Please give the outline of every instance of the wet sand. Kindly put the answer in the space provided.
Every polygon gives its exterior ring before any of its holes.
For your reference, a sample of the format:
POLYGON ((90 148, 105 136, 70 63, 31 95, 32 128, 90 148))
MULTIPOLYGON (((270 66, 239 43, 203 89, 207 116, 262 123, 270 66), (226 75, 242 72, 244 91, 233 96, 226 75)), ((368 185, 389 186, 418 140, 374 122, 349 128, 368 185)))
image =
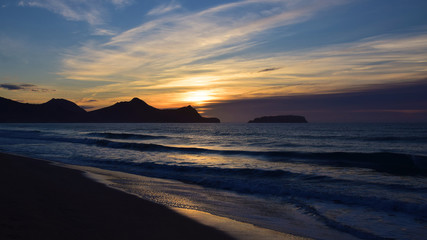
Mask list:
MULTIPOLYGON (((266 239, 271 240, 311 240, 308 238, 294 235, 287 233, 280 232, 264 228, 248 223, 238 221, 228 218, 215 215, 205 212, 197 210, 184 208, 172 207, 173 210, 194 220, 205 225, 213 227, 228 234, 237 239, 242 240, 262 240, 266 239)), ((143 191, 148 191, 151 198, 155 187, 159 184, 164 184, 173 187, 178 181, 167 179, 162 179, 154 178, 121 172, 102 169, 93 167, 73 165, 65 165, 61 163, 54 163, 68 168, 81 170, 85 172, 85 176, 96 181, 104 184, 109 187, 113 188, 144 198, 144 194, 140 195, 143 191), (120 181, 120 185, 116 183, 120 181)), ((170 197, 179 202, 185 199, 180 199, 175 196, 164 195, 160 193, 161 196, 153 194, 161 198, 166 197, 170 197)), ((330 239, 340 239, 331 235, 330 239)), ((197 191, 196 187, 193 191, 197 191)))

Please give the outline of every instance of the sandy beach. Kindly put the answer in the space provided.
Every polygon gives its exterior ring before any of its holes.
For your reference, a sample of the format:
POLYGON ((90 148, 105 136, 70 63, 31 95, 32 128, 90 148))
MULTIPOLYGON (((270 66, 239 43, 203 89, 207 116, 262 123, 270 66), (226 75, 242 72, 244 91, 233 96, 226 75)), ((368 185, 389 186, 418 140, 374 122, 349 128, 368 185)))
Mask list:
POLYGON ((83 176, 82 171, 56 166, 46 161, 0 153, 0 182, 2 191, 0 201, 0 239, 234 239, 223 232, 206 226, 179 214, 163 206, 156 204, 108 187, 83 176))

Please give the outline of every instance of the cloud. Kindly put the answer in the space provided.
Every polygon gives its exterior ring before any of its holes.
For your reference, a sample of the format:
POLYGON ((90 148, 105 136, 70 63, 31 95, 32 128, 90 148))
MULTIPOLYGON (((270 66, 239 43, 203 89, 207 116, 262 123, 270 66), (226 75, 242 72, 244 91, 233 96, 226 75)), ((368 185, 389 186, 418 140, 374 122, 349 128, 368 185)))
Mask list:
POLYGON ((70 52, 64 60, 64 70, 61 74, 67 78, 81 80, 104 80, 120 79, 124 81, 147 79, 147 84, 155 84, 159 81, 164 81, 172 75, 181 76, 191 68, 198 70, 203 62, 216 62, 221 55, 235 53, 247 49, 256 44, 251 38, 275 27, 285 26, 305 21, 316 12, 337 4, 336 1, 322 1, 322 3, 296 6, 289 3, 293 1, 278 1, 274 0, 264 1, 258 1, 245 1, 222 5, 202 11, 162 17, 145 23, 112 37, 110 41, 100 44, 89 42, 78 51, 70 52), (266 15, 259 13, 259 5, 264 9, 281 9, 266 15))
POLYGON ((18 2, 18 6, 25 7, 36 7, 45 9, 52 12, 60 15, 66 19, 73 21, 84 21, 92 25, 99 25, 104 23, 105 18, 108 14, 108 6, 111 5, 118 7, 123 7, 131 4, 134 1, 128 0, 114 0, 108 1, 96 0, 86 1, 64 0, 22 0, 18 2))
POLYGON ((130 5, 135 1, 133 0, 111 0, 111 1, 114 5, 118 7, 122 7, 130 5))
POLYGON ((0 84, 0 87, 8 90, 21 90, 25 88, 26 87, 28 87, 28 84, 25 84, 25 87, 23 83, 23 85, 5 84, 0 84))
POLYGON ((92 34, 92 35, 97 36, 112 36, 116 35, 116 32, 113 31, 108 29, 97 28, 92 34))
POLYGON ((19 2, 19 6, 28 7, 34 7, 43 8, 50 11, 62 16, 68 20, 75 21, 85 21, 92 25, 97 25, 102 23, 103 19, 102 8, 98 4, 94 3, 99 1, 82 1, 58 0, 24 0, 19 2))
POLYGON ((2 88, 8 90, 13 90, 11 91, 18 90, 28 91, 39 92, 48 92, 55 91, 54 89, 40 88, 35 85, 31 84, 17 84, 3 83, 5 84, 0 84, 0 88, 2 88))
POLYGON ((264 72, 274 71, 279 69, 281 68, 274 67, 272 68, 268 68, 258 71, 259 73, 264 72))
POLYGON ((96 108, 95 106, 83 105, 79 105, 80 107, 86 110, 90 110, 96 108))
POLYGON ((253 0, 219 5, 214 7, 195 12, 187 12, 159 17, 111 37, 109 41, 99 43, 90 41, 76 51, 70 51, 63 60, 63 68, 60 73, 64 78, 85 81, 110 81, 114 83, 87 90, 88 93, 134 95, 140 91, 154 101, 168 99, 180 105, 188 99, 192 92, 214 89, 210 94, 210 99, 232 99, 318 93, 331 93, 352 87, 372 84, 414 80, 426 75, 427 49, 427 36, 425 32, 397 35, 383 35, 342 44, 327 45, 303 49, 272 52, 250 51, 259 44, 268 41, 268 31, 312 20, 318 13, 349 1, 319 1, 301 0, 297 1, 253 0), (253 69, 263 69, 257 73, 253 69), (266 71, 270 74, 258 74, 266 71), (282 68, 270 66, 287 66, 282 68))
POLYGON ((98 102, 98 100, 92 99, 91 99, 84 98, 80 100, 79 103, 89 103, 98 102))
POLYGON ((181 6, 180 4, 175 2, 176 1, 172 1, 167 4, 163 4, 153 9, 146 14, 149 15, 160 15, 176 10, 181 8, 181 6))

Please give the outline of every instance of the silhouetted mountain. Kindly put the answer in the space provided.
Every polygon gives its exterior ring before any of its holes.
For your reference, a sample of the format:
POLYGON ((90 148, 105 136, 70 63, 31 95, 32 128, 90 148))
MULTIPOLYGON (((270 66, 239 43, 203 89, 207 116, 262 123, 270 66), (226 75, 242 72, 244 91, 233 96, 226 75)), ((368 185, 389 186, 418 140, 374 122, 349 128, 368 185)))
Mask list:
POLYGON ((39 118, 44 122, 75 122, 84 121, 86 113, 86 111, 74 103, 70 101, 63 99, 52 99, 44 104, 39 105, 39 118))
POLYGON ((160 110, 149 105, 136 97, 129 102, 120 102, 108 107, 97 110, 91 112, 87 112, 72 102, 62 99, 54 99, 42 104, 33 104, 21 103, 0 97, 0 122, 115 122, 119 123, 132 122, 171 122, 182 123, 186 122, 195 123, 216 123, 221 122, 216 118, 204 118, 193 108, 189 106, 177 109, 160 110))
POLYGON ((253 120, 249 121, 249 123, 307 123, 307 121, 304 116, 287 115, 283 115, 281 116, 266 116, 258 118, 256 118, 253 120))
MULTIPOLYGON (((111 106, 89 112, 89 121, 94 122, 140 122, 136 119, 144 119, 151 118, 152 115, 156 115, 160 110, 150 106, 143 101, 137 98, 133 98, 130 102, 119 102, 111 106)), ((142 122, 147 122, 146 120, 142 122)))
POLYGON ((67 100, 61 99, 52 99, 46 103, 40 104, 33 104, 21 103, 0 97, 0 122, 77 122, 84 121, 86 117, 86 111, 78 106, 74 103, 67 100))
POLYGON ((89 117, 89 121, 94 122, 158 122, 193 123, 216 123, 221 122, 216 118, 205 118, 199 115, 199 114, 193 107, 189 106, 177 109, 173 109, 161 110, 153 107, 147 104, 143 101, 137 98, 133 98, 130 102, 120 102, 108 107, 93 111, 88 113, 89 117))

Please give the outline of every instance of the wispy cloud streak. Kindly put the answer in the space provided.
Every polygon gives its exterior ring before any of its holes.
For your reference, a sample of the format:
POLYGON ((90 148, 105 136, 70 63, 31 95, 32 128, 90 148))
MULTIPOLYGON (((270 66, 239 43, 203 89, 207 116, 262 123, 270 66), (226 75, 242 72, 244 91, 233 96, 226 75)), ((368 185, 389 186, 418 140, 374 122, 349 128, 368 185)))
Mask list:
POLYGON ((87 22, 92 25, 98 25, 104 23, 107 12, 106 8, 108 4, 118 7, 123 7, 128 5, 133 2, 130 0, 113 0, 109 1, 95 0, 86 1, 64 0, 22 0, 18 2, 18 6, 27 7, 35 7, 42 8, 60 15, 68 20, 77 21, 83 21, 87 22))
POLYGON ((147 15, 159 15, 167 13, 181 8, 181 5, 175 1, 171 1, 171 2, 167 4, 163 4, 155 8, 150 11, 149 11, 147 15))
POLYGON ((92 34, 92 35, 99 36, 113 36, 117 34, 113 31, 108 29, 96 28, 98 29, 95 29, 93 33, 92 34))

